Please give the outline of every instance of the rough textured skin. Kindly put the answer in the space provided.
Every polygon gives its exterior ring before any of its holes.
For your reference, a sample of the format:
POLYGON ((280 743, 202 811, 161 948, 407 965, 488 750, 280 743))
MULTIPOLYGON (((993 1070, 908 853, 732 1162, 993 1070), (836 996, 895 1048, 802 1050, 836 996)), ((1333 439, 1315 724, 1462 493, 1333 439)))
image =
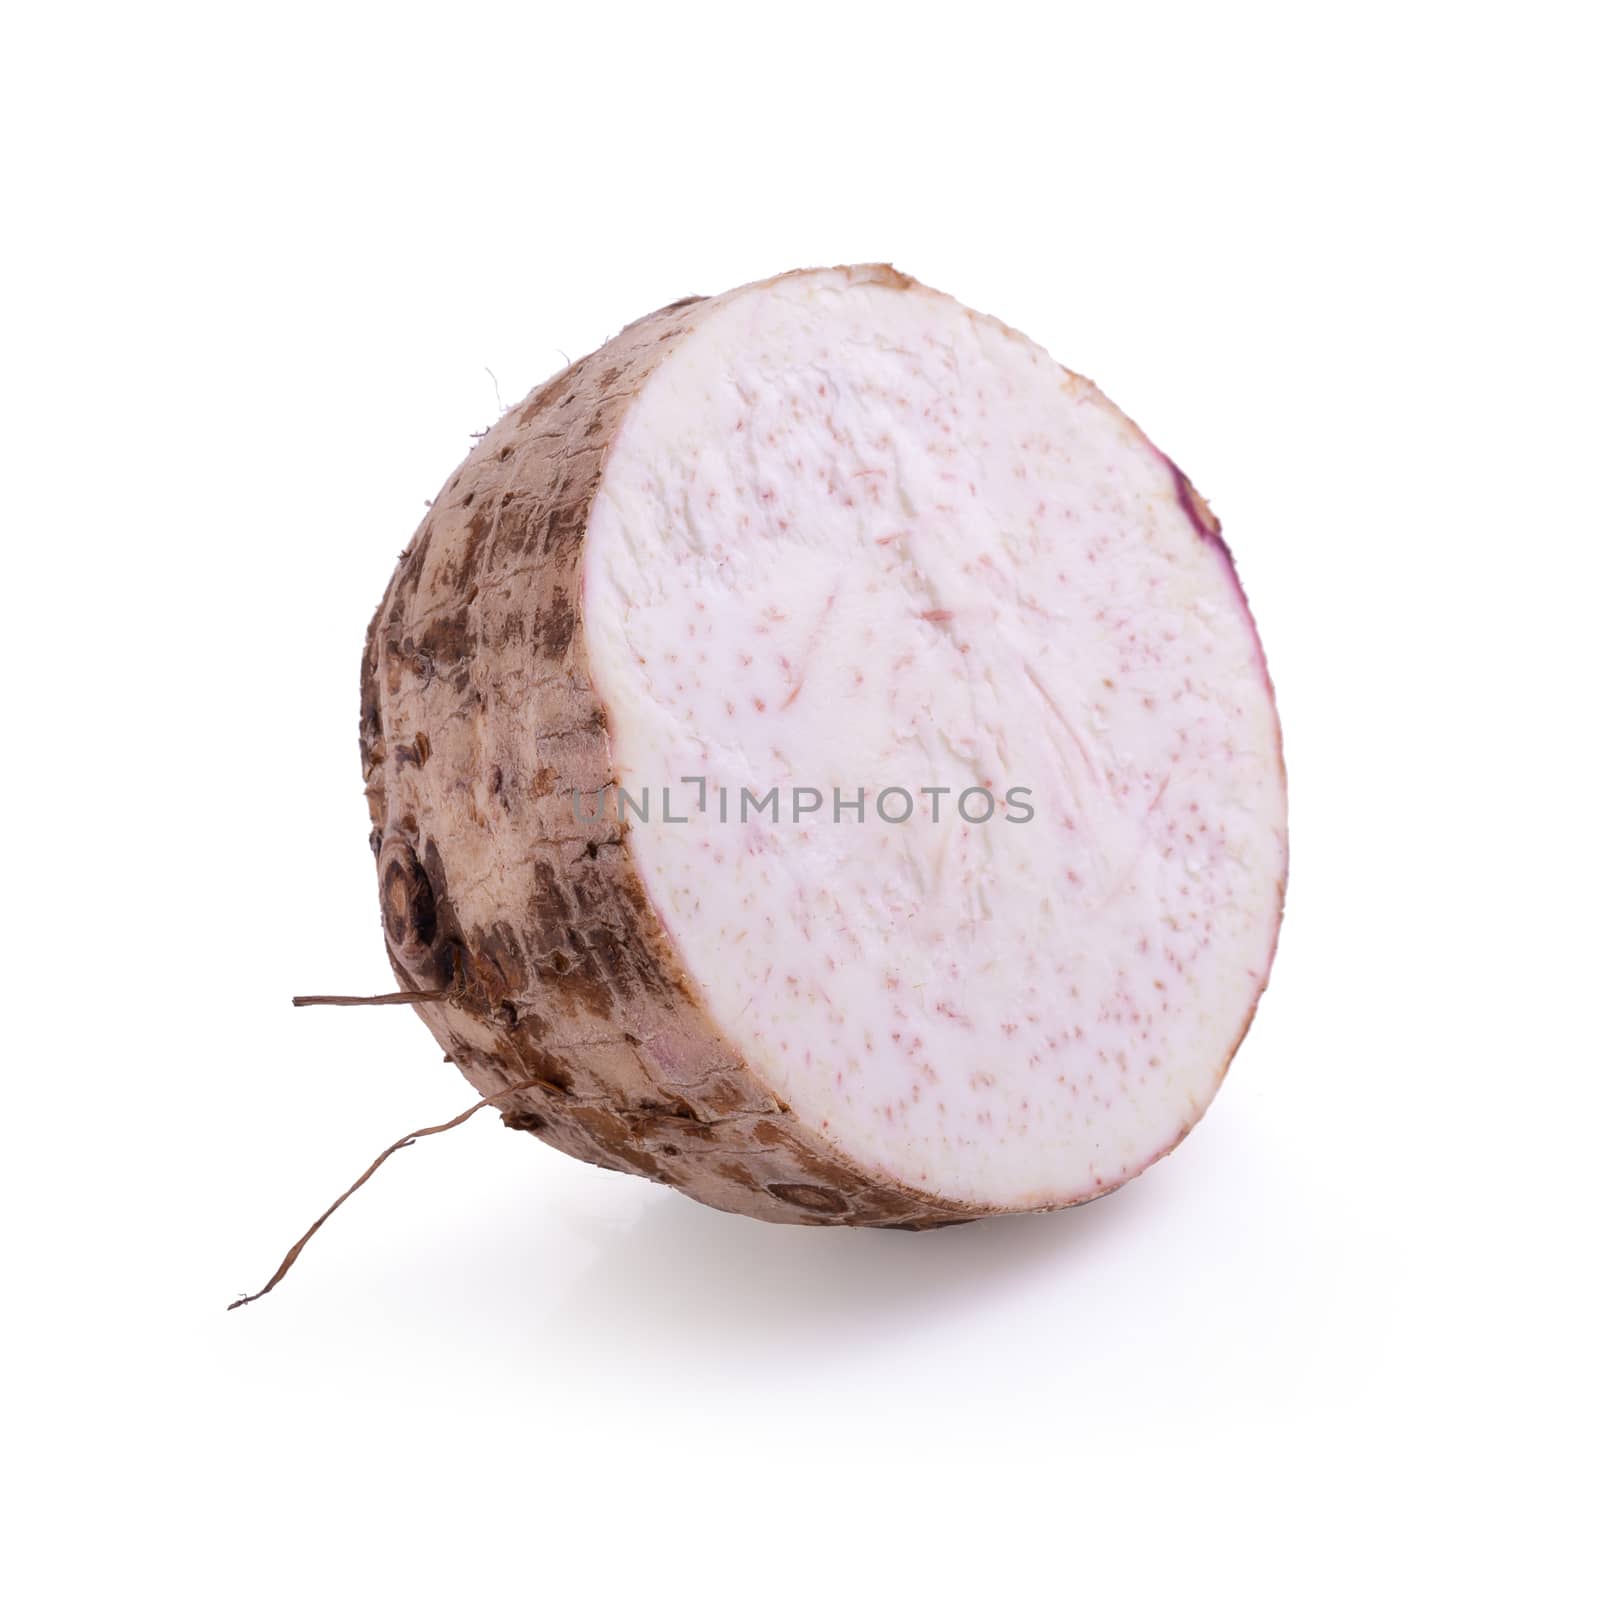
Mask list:
MULTIPOLYGON (((454 999, 415 1007, 445 1051, 481 1095, 533 1078, 538 1084, 502 1101, 504 1122, 585 1161, 665 1182, 706 1204, 772 1221, 928 1228, 980 1215, 861 1170, 797 1120, 747 1066, 700 1005, 636 874, 626 829, 606 838, 574 823, 572 790, 592 793, 611 781, 605 709, 591 686, 580 591, 585 526, 608 446, 635 394, 711 302, 686 299, 647 316, 537 389, 484 436, 440 494, 400 562, 369 630, 362 672, 361 743, 389 957, 405 988, 456 988, 454 999)), ((852 271, 909 290, 913 281, 885 266, 852 271)), ((1215 526, 1196 495, 1191 515, 1210 537, 1215 526)))

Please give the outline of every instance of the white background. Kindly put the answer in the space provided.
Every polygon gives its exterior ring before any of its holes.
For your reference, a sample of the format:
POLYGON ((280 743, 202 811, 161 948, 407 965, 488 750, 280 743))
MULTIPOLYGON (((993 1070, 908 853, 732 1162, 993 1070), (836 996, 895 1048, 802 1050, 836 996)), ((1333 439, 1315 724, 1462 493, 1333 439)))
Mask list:
POLYGON ((1596 447, 1593 49, 1580 7, 785 6, 25 8, 3 39, 6 896, 5 1157, 8 1511, 0 1571, 17 1595, 819 1595, 1592 1593, 1595 1481, 1596 447), (290 1010, 293 991, 388 988, 355 743, 357 658, 367 618, 428 499, 497 408, 654 305, 794 266, 880 258, 1007 319, 1095 380, 1186 468, 1221 515, 1263 632, 1285 723, 1293 840, 1289 911, 1273 986, 1216 1107, 1172 1159, 1085 1211, 918 1235, 768 1228, 572 1162, 483 1118, 397 1157, 261 1304, 223 1314, 382 1143, 471 1099, 408 1013, 290 1010))

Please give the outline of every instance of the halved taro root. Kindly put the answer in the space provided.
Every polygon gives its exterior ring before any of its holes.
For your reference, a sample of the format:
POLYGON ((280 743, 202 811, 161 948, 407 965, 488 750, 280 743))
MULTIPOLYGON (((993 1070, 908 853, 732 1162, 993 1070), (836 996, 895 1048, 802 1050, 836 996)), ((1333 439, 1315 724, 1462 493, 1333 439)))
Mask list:
POLYGON ((363 668, 363 749, 390 957, 406 988, 449 992, 416 1008, 461 1072, 517 1126, 580 1158, 663 1181, 708 1204, 774 1221, 925 1227, 995 1212, 1069 1206, 1113 1189, 1171 1149, 1205 1111, 1252 1016, 1274 954, 1286 873, 1285 782, 1271 685, 1251 618, 1214 518, 1182 473, 1094 388, 1019 334, 882 265, 801 272, 659 310, 544 384, 486 434, 433 504, 373 620, 363 668))

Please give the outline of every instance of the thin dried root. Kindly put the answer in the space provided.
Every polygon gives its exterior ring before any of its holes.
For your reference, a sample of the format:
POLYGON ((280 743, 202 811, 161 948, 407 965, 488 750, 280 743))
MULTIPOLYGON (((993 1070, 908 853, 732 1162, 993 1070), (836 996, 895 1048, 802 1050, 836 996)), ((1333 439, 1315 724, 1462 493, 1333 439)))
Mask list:
POLYGON ((423 991, 405 991, 369 996, 305 995, 291 997, 294 1007, 315 1006, 366 1006, 412 1004, 454 1000, 457 992, 451 988, 423 991))
MULTIPOLYGON (((422 1138, 447 1131, 461 1125, 478 1112, 497 1101, 529 1088, 541 1086, 544 1080, 528 1079, 487 1096, 446 1122, 414 1131, 391 1144, 374 1159, 364 1173, 336 1200, 331 1204, 290 1249, 272 1276, 260 1290, 236 1299, 226 1308, 231 1311, 261 1298, 271 1291, 288 1273, 307 1244, 336 1211, 375 1174, 379 1167, 394 1154, 422 1138)), ((405 999, 418 998, 408 994, 405 999)))

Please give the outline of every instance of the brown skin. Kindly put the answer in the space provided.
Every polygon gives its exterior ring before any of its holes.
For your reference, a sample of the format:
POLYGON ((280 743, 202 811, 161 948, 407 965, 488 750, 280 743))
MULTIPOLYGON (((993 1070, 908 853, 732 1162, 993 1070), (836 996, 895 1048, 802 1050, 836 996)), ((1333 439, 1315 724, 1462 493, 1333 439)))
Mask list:
MULTIPOLYGON (((362 668, 361 746, 389 957, 403 988, 452 992, 414 1008, 480 1096, 535 1082, 497 1101, 505 1122, 583 1160, 664 1182, 709 1205, 771 1221, 930 1228, 982 1214, 892 1182, 852 1163, 794 1117, 721 1032, 703 1007, 639 881, 626 828, 575 821, 573 789, 591 795, 612 781, 605 708, 592 687, 580 596, 584 530, 610 441, 645 380, 712 303, 693 298, 647 316, 534 391, 484 436, 438 498, 400 562, 369 630, 362 668)), ((888 267, 859 267, 861 276, 907 289, 912 282, 888 267)))

